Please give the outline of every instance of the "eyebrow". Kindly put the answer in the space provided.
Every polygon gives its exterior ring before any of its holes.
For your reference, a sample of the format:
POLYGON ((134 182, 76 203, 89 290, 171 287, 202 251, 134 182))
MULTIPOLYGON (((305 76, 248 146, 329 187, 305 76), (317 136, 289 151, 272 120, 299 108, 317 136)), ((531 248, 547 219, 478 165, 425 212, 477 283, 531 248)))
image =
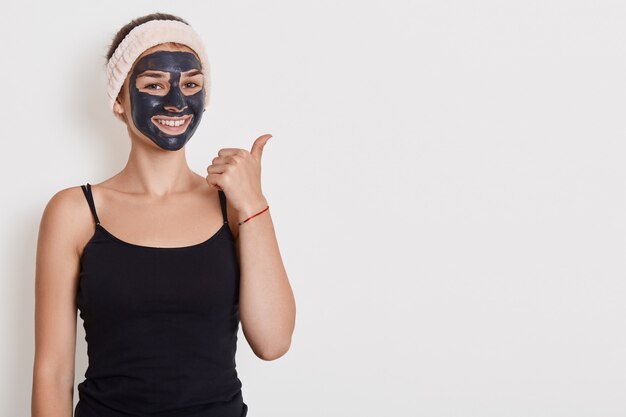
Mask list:
POLYGON ((137 79, 143 77, 163 78, 167 78, 166 75, 158 72, 150 71, 146 71, 136 77, 137 79))
MULTIPOLYGON (((167 78, 165 74, 159 72, 151 71, 146 71, 136 77, 138 79, 142 77, 164 78, 167 78)), ((183 73, 183 75, 188 76, 193 76, 198 74, 202 74, 202 70, 195 69, 193 70, 187 74, 188 73, 183 73)))
POLYGON ((197 69, 193 70, 187 74, 184 75, 188 76, 193 76, 198 74, 202 74, 202 71, 197 69))

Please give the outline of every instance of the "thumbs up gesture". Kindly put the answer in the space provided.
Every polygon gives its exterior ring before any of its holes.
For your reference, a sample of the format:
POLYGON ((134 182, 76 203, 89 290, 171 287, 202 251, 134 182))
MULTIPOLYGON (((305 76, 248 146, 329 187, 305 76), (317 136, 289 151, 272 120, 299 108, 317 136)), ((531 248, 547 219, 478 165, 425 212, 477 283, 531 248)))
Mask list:
POLYGON ((266 207, 267 203, 261 188, 261 159, 264 146, 273 135, 265 134, 255 140, 250 151, 238 148, 223 148, 218 151, 218 155, 207 168, 206 180, 209 185, 224 192, 231 206, 246 216, 266 207))

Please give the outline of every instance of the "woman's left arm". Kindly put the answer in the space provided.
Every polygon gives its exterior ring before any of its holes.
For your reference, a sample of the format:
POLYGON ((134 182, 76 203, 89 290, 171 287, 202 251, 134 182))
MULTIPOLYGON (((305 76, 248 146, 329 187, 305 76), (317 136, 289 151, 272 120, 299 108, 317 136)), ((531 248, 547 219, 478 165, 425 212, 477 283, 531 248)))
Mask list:
MULTIPOLYGON (((295 300, 280 254, 272 220, 269 209, 240 226, 235 244, 240 262, 240 317, 245 337, 257 356, 266 360, 274 360, 285 354, 289 349, 295 325, 295 300)), ((251 209, 241 211, 241 213, 255 213, 268 206, 262 199, 256 204, 251 205, 251 209)), ((239 214, 239 222, 248 217, 239 214)))
MULTIPOLYGON (((240 265, 240 285, 239 300, 240 318, 244 334, 254 353, 260 358, 266 360, 274 360, 284 355, 288 351, 295 326, 296 309, 294 296, 281 257, 270 210, 266 210, 242 224, 235 231, 235 245, 240 265)), ((224 191, 229 207, 229 223, 233 217, 238 224, 269 206, 261 190, 260 179, 260 164, 263 147, 272 135, 263 135, 256 140, 250 152, 243 149, 231 148, 221 149, 208 168, 207 183, 224 191)))

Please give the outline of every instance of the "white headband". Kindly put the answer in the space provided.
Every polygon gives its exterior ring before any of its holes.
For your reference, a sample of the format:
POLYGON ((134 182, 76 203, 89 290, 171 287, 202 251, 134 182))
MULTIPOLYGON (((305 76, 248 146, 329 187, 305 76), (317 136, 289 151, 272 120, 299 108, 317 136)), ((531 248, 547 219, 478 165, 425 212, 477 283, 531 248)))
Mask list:
POLYGON ((115 101, 134 62, 144 51, 156 45, 168 42, 174 42, 186 45, 195 51, 201 62, 204 79, 205 95, 205 110, 208 105, 210 90, 210 67, 201 39, 191 26, 177 20, 152 20, 135 27, 127 34, 116 49, 107 64, 106 70, 107 80, 107 92, 110 108, 113 109, 115 101))

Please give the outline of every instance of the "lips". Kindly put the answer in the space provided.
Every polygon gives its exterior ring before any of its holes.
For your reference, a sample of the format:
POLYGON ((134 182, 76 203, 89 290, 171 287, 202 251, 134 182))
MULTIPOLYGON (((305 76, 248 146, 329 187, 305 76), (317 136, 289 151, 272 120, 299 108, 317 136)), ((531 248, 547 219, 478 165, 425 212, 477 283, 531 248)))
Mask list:
POLYGON ((187 115, 179 117, 159 116, 151 117, 151 120, 159 129, 165 133, 170 134, 180 134, 184 132, 187 128, 193 115, 187 115))

